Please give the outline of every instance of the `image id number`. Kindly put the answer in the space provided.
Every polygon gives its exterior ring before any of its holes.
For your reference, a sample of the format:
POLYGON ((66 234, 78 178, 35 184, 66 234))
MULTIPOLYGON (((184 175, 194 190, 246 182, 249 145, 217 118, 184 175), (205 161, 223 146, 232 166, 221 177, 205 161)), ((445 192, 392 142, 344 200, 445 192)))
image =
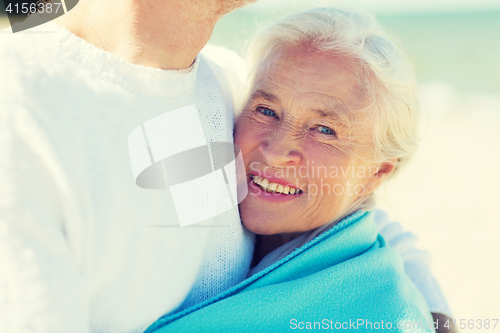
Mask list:
POLYGON ((16 4, 9 3, 5 10, 9 14, 32 14, 37 12, 40 13, 58 13, 62 3, 38 2, 36 3, 14 3, 16 4))

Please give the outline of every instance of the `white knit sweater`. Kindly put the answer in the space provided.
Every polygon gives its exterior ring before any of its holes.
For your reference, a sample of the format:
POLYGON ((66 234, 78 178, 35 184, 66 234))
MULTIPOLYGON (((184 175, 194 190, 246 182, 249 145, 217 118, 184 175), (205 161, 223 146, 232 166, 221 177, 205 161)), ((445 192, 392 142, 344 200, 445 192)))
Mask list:
MULTIPOLYGON (((232 142, 233 112, 231 93, 220 87, 228 87, 221 68, 201 54, 188 73, 160 70, 129 64, 86 42, 53 22, 33 29, 28 34, 0 35, 0 332, 16 333, 21 332, 79 333, 98 332, 141 332, 162 315, 178 308, 189 306, 223 291, 245 278, 251 258, 253 245, 251 235, 242 228, 237 209, 232 209, 206 223, 217 227, 203 227, 204 223, 186 228, 179 227, 169 190, 151 190, 138 187, 133 176, 129 154, 128 135, 144 122, 170 111, 193 104, 197 107, 207 141, 232 142)), ((179 122, 177 127, 189 129, 189 125, 179 122)))

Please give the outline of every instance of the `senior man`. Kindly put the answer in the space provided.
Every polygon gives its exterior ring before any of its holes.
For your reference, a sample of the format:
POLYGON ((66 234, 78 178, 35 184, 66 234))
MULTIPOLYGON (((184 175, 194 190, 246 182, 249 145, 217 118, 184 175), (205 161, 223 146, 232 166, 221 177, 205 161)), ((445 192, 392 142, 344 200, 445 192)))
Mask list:
MULTIPOLYGON (((129 136, 138 127, 145 131, 145 122, 195 104, 207 142, 232 142, 233 102, 226 70, 199 52, 205 46, 217 21, 222 15, 251 1, 239 0, 82 0, 71 12, 55 21, 32 30, 40 33, 19 34, 0 40, 0 101, 0 185, 0 332, 141 332, 162 315, 200 302, 235 285, 246 277, 253 252, 252 236, 241 226, 237 209, 231 209, 202 224, 184 228, 178 226, 175 206, 170 192, 143 189, 137 186, 131 170, 129 136)), ((180 117, 174 126, 189 136, 192 130, 191 124, 180 117)))
MULTIPOLYGON (((158 116, 191 105, 196 105, 207 142, 232 142, 233 106, 224 71, 204 56, 196 57, 209 39, 215 24, 222 15, 251 1, 233 0, 82 0, 71 12, 57 20, 33 29, 28 33, 2 37, 0 51, 1 65, 0 160, 0 332, 142 332, 158 317, 180 307, 188 306, 215 295, 243 280, 248 271, 253 249, 252 236, 242 227, 236 206, 202 224, 184 228, 179 227, 171 192, 164 190, 145 189, 137 186, 131 171, 128 137, 135 128, 158 116)), ((180 119, 175 125, 184 134, 190 135, 191 126, 180 119)))

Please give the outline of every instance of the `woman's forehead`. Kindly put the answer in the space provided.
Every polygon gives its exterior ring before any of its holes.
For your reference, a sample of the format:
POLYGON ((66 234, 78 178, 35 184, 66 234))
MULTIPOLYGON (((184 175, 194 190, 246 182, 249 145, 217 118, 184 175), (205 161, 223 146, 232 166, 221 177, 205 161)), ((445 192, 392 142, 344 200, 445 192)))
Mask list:
POLYGON ((314 99, 331 100, 340 106, 344 106, 348 109, 360 109, 367 101, 367 92, 358 79, 358 71, 359 65, 357 61, 351 57, 316 51, 307 52, 302 49, 293 48, 286 51, 282 51, 273 56, 269 57, 259 69, 252 91, 254 96, 256 91, 260 91, 263 97, 265 93, 283 98, 307 97, 314 99))

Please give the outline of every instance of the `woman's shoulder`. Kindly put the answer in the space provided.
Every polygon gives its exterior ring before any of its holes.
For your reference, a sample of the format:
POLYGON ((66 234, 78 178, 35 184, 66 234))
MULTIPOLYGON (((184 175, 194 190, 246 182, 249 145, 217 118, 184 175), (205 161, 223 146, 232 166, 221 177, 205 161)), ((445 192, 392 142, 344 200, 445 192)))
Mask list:
POLYGON ((414 323, 415 332, 433 332, 428 327, 431 317, 417 290, 405 276, 401 260, 397 253, 386 245, 382 238, 377 236, 372 213, 362 213, 328 231, 276 263, 253 276, 231 290, 193 309, 165 318, 156 328, 163 327, 160 332, 179 331, 185 328, 193 332, 210 330, 223 331, 242 330, 235 318, 241 318, 246 324, 244 331, 268 331, 279 332, 292 329, 294 324, 312 322, 328 323, 333 325, 354 322, 358 330, 369 332, 379 328, 373 327, 374 323, 391 323, 392 330, 403 331, 406 322, 414 323), (196 323, 204 323, 198 327, 196 323))

